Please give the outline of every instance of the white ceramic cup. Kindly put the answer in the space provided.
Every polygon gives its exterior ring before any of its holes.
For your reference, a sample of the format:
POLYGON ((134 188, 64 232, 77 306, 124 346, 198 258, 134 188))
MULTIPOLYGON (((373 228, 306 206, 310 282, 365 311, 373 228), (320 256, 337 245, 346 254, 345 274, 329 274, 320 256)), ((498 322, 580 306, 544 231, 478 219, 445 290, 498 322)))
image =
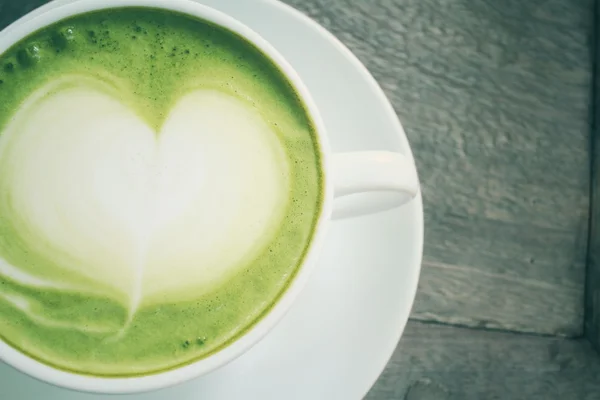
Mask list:
POLYGON ((268 333, 285 314, 305 284, 316 263, 316 258, 329 222, 335 216, 351 216, 380 211, 403 204, 417 195, 419 186, 416 170, 412 162, 402 154, 380 151, 331 154, 326 133, 317 108, 304 84, 289 63, 265 40, 252 30, 228 15, 189 0, 79 0, 73 3, 57 7, 32 18, 24 18, 14 23, 0 33, 0 54, 28 35, 46 26, 75 15, 97 10, 131 6, 139 6, 159 8, 187 14, 214 23, 238 34, 252 43, 279 66, 301 97, 315 124, 322 154, 325 194, 321 214, 306 257, 295 279, 270 312, 244 335, 222 350, 206 358, 185 366, 165 372, 141 377, 111 378, 86 376, 60 370, 39 362, 18 351, 0 340, 0 359, 27 374, 41 380, 60 386, 76 390, 103 393, 127 393, 142 392, 170 386, 213 371, 243 354, 268 333), (378 195, 349 199, 350 195, 374 193, 378 195), (340 197, 345 197, 344 201, 333 200, 340 197))

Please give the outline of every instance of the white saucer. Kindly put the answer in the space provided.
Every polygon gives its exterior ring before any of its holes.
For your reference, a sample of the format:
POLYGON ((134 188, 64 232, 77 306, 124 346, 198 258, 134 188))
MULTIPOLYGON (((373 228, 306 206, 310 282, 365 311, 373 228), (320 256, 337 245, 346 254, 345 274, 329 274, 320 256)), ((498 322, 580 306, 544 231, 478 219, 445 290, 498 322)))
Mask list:
MULTIPOLYGON (((234 400, 238 399, 333 400, 358 400, 366 394, 384 368, 400 337, 408 318, 416 290, 420 269, 423 235, 422 203, 419 197, 408 206, 376 215, 335 222, 330 230, 319 267, 294 307, 273 332, 245 355, 218 371, 182 385, 157 392, 130 396, 111 396, 89 395, 60 389, 34 380, 0 362, 0 398, 8 400, 85 400, 89 399, 126 400, 234 400)), ((390 150, 410 154, 409 145, 391 105, 366 69, 339 41, 313 21, 286 5, 272 0, 196 0, 232 15, 255 30, 268 40, 290 61, 308 87, 321 111, 334 151, 367 150, 390 150)), ((73 0, 59 0, 38 9, 38 13, 45 9, 73 0)))

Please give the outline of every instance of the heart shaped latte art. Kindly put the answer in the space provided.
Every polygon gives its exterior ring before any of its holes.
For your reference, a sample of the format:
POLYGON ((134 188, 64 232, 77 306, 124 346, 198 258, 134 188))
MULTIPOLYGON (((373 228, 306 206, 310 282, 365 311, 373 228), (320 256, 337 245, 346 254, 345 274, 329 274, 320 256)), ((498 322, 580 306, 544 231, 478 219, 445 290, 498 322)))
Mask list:
POLYGON ((0 264, 0 273, 25 283, 106 294, 120 301, 132 312, 143 304, 189 300, 217 285, 246 264, 269 243, 284 215, 289 191, 289 174, 285 150, 271 127, 249 103, 215 90, 198 90, 186 93, 174 106, 158 131, 150 127, 139 114, 122 101, 117 90, 103 83, 73 77, 64 81, 51 83, 32 95, 9 122, 0 138, 0 190, 10 208, 2 213, 16 236, 15 243, 47 261, 42 268, 34 263, 12 263, 9 257, 0 264))

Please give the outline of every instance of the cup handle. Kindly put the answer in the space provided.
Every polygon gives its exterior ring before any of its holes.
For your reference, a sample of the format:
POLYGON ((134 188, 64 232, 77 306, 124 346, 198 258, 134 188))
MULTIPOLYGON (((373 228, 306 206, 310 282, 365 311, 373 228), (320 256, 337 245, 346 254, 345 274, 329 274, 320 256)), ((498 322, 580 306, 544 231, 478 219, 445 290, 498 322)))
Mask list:
POLYGON ((357 216, 382 211, 402 205, 414 198, 419 193, 419 183, 415 166, 408 158, 399 153, 383 151, 365 151, 334 154, 332 158, 333 183, 335 200, 333 207, 333 219, 357 216))

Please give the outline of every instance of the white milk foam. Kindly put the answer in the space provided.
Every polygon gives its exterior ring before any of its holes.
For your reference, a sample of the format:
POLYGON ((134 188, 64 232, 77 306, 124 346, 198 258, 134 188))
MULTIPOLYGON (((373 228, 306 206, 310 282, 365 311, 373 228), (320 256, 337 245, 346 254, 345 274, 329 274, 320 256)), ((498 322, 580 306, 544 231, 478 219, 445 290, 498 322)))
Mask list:
POLYGON ((38 238, 38 251, 61 266, 62 273, 28 270, 29 278, 60 286, 68 283, 69 274, 86 277, 119 293, 133 311, 142 304, 158 301, 176 301, 190 299, 220 282, 248 262, 266 246, 282 221, 289 194, 289 174, 286 154, 274 131, 252 106, 227 94, 213 90, 198 90, 185 94, 171 110, 160 131, 156 132, 112 92, 83 82, 73 85, 50 84, 29 99, 8 124, 0 141, 0 154, 10 169, 2 173, 10 188, 11 203, 29 238, 38 238))

